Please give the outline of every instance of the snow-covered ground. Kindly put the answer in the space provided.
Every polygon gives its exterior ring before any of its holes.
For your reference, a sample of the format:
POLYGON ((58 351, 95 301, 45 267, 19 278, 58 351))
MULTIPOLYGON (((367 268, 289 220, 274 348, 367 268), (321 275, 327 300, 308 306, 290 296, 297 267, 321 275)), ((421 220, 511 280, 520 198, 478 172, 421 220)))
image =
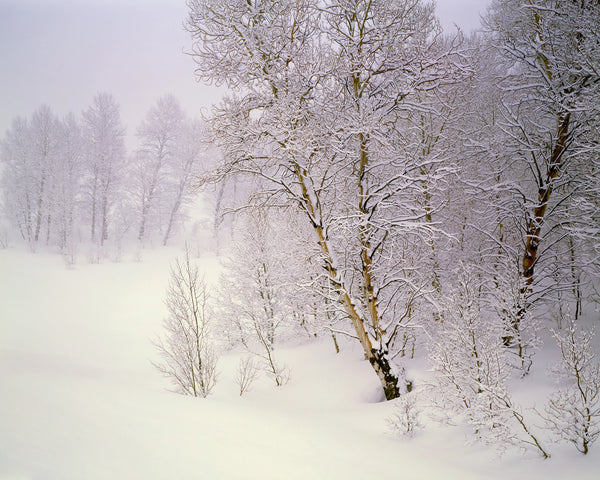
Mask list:
MULTIPOLYGON (((124 256, 122 263, 80 264, 68 269, 59 255, 33 254, 16 248, 0 250, 0 479, 66 480, 143 479, 261 480, 470 479, 600 479, 600 445, 594 445, 586 458, 569 446, 551 445, 552 459, 545 461, 532 452, 509 451, 500 458, 494 449, 466 444, 465 429, 436 424, 424 417, 426 428, 411 440, 391 435, 386 421, 393 409, 393 403, 378 403, 378 382, 358 350, 347 344, 337 356, 329 339, 279 349, 277 357, 291 369, 291 381, 278 389, 266 378, 257 381, 250 392, 239 398, 235 382, 238 354, 223 355, 219 364, 219 380, 213 394, 205 400, 169 393, 168 383, 150 363, 159 359, 151 340, 160 335, 166 310, 162 300, 169 278, 169 263, 182 252, 174 249, 143 251, 141 262, 124 256)), ((540 389, 532 378, 516 394, 522 396, 544 390, 545 378, 541 369, 538 373, 540 389)), ((199 261, 209 276, 216 270, 216 259, 207 257, 199 261)))

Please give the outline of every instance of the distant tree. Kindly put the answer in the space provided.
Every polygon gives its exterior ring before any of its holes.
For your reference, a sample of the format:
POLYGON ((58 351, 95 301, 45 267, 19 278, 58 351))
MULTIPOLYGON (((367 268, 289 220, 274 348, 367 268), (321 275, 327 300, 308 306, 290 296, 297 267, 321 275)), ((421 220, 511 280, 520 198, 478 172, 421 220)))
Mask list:
POLYGON ((18 117, 12 121, 12 127, 8 130, 1 145, 3 205, 7 216, 18 229, 23 239, 33 246, 35 239, 35 219, 36 215, 34 202, 35 194, 35 178, 34 167, 30 153, 31 147, 29 138, 30 134, 29 123, 25 118, 18 117))
POLYGON ((20 118, 15 119, 2 144, 2 159, 5 164, 5 171, 3 175, 5 191, 5 205, 24 238, 32 248, 45 237, 46 244, 50 242, 53 223, 55 184, 57 177, 55 172, 59 149, 58 120, 48 105, 43 105, 34 112, 30 121, 20 118))
POLYGON ((58 128, 60 139, 60 143, 56 165, 54 170, 55 188, 54 204, 56 229, 56 241, 62 253, 74 261, 76 239, 74 238, 77 225, 80 219, 78 204, 80 199, 83 170, 84 142, 80 125, 73 114, 68 114, 60 123, 58 128))
POLYGON ((164 186, 165 180, 165 171, 169 165, 176 162, 175 158, 177 145, 184 119, 184 114, 178 102, 174 96, 168 95, 159 98, 155 105, 149 110, 144 120, 137 130, 137 136, 141 144, 137 157, 138 161, 137 169, 138 179, 138 196, 140 216, 138 239, 143 240, 146 235, 150 216, 158 217, 163 194, 161 190, 164 186))
POLYGON ((84 163, 85 174, 84 193, 88 214, 85 216, 89 219, 91 240, 96 241, 101 247, 109 237, 109 226, 114 208, 118 205, 117 200, 119 192, 119 181, 124 173, 125 146, 124 142, 125 130, 121 123, 119 107, 112 95, 104 93, 100 93, 94 97, 93 104, 83 114, 83 128, 86 141, 86 151, 84 163))
POLYGON ((58 120, 49 107, 45 105, 34 112, 30 123, 32 154, 37 174, 37 189, 35 193, 36 212, 34 241, 37 242, 40 238, 43 226, 46 231, 46 243, 49 243, 51 232, 53 210, 52 205, 52 199, 54 192, 56 178, 54 172, 56 165, 59 139, 57 134, 58 126, 58 120))
POLYGON ((184 121, 181 127, 172 160, 167 166, 164 190, 166 214, 166 226, 164 230, 162 244, 166 245, 173 234, 177 226, 181 221, 183 208, 193 199, 195 192, 195 183, 203 168, 208 155, 207 148, 206 127, 202 121, 195 119, 184 121))

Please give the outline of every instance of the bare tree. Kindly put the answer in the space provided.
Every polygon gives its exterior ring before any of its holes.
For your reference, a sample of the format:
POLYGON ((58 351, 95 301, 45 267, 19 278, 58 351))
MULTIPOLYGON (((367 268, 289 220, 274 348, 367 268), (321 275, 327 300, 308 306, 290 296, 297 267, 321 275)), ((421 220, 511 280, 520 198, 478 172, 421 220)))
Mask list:
POLYGON ((119 181, 123 172, 123 164, 125 153, 125 147, 124 142, 125 130, 121 123, 119 107, 112 95, 102 93, 95 96, 93 103, 83 114, 84 133, 87 140, 85 164, 85 193, 87 206, 89 213, 90 233, 91 239, 102 246, 108 238, 111 216, 116 205, 119 181))
POLYGON ((184 394, 205 397, 209 395, 214 387, 217 379, 216 364, 217 360, 216 355, 210 344, 210 321, 212 313, 209 301, 208 287, 199 274, 198 267, 190 261, 189 252, 186 247, 185 258, 176 260, 171 269, 171 279, 165 300, 169 315, 164 321, 165 335, 164 339, 159 339, 155 344, 163 358, 163 363, 155 364, 156 368, 171 380, 178 392, 184 394))
POLYGON ((238 366, 238 370, 236 380, 236 382, 239 388, 239 392, 240 396, 241 396, 249 390, 252 384, 257 378, 258 370, 257 366, 252 356, 248 356, 241 359, 238 366))
POLYGON ((162 199, 161 190, 165 185, 165 171, 171 163, 175 162, 175 150, 184 119, 184 115, 178 102, 171 94, 158 99, 157 103, 149 110, 144 120, 137 130, 137 135, 142 144, 137 156, 139 160, 137 167, 138 181, 138 197, 140 213, 140 221, 138 239, 143 240, 148 233, 148 225, 151 218, 158 218, 157 212, 162 199))

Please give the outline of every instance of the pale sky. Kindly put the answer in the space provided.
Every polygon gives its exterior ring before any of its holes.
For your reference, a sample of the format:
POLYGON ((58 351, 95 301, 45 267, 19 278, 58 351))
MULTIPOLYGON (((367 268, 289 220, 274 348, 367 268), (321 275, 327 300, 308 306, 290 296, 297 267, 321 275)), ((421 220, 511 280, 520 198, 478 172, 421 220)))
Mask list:
MULTIPOLYGON (((191 42, 182 25, 187 13, 186 0, 0 0, 0 139, 17 115, 28 116, 39 106, 46 103, 60 116, 70 112, 78 115, 90 105, 95 94, 102 91, 113 94, 121 107, 121 115, 130 135, 134 133, 136 126, 159 96, 170 92, 178 97, 188 114, 194 115, 203 107, 218 99, 219 91, 195 82, 193 60, 182 52, 190 50, 191 42)), ((477 28, 480 15, 490 0, 437 0, 439 16, 446 27, 456 24, 466 31, 477 28)))

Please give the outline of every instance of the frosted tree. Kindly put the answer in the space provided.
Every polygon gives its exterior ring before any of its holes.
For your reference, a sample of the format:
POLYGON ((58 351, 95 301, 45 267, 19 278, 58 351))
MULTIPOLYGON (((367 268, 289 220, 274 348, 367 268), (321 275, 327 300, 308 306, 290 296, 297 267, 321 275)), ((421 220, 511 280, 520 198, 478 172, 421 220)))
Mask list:
POLYGON ((577 325, 570 315, 563 331, 554 333, 561 355, 561 362, 553 368, 557 379, 564 385, 552 394, 546 406, 545 419, 549 428, 559 439, 570 442, 583 454, 587 454, 591 445, 600 437, 600 362, 598 354, 593 345, 593 331, 586 331, 577 325))
POLYGON ((207 397, 215 386, 217 378, 216 366, 217 358, 211 344, 210 322, 213 314, 207 285, 200 276, 198 268, 189 257, 189 252, 186 247, 185 258, 176 260, 171 269, 171 277, 165 301, 169 314, 164 321, 164 337, 155 342, 164 362, 155 364, 157 369, 170 379, 179 393, 195 396, 207 397))
POLYGON ((138 239, 143 240, 146 236, 151 217, 156 220, 159 216, 160 209, 164 194, 161 190, 165 182, 165 170, 177 161, 174 157, 181 128, 185 118, 178 101, 171 94, 158 99, 156 103, 148 112, 144 120, 137 130, 137 136, 141 144, 137 157, 138 200, 139 204, 140 216, 138 239))
POLYGON ((502 324, 487 317, 483 308, 481 280, 472 267, 463 266, 455 272, 456 284, 452 292, 447 294, 441 321, 430 344, 430 358, 439 378, 433 394, 440 399, 442 408, 460 413, 472 427, 474 437, 483 442, 501 447, 507 445, 531 445, 545 458, 549 456, 536 436, 521 410, 511 397, 507 383, 513 370, 501 337, 503 330, 502 324))
POLYGON ((34 112, 30 123, 31 131, 30 139, 35 170, 35 174, 37 187, 35 191, 35 216, 34 241, 38 242, 44 226, 46 231, 46 243, 49 243, 51 232, 53 207, 53 198, 56 178, 54 174, 57 159, 58 141, 57 131, 58 127, 58 121, 49 106, 44 105, 34 112))
POLYGON ((74 262, 76 244, 75 231, 80 220, 78 205, 83 171, 84 142, 80 126, 73 114, 68 114, 59 125, 60 143, 55 172, 56 185, 55 198, 55 213, 57 233, 57 244, 69 262, 74 262))
POLYGON ((191 119, 184 122, 181 126, 172 161, 166 167, 166 178, 164 187, 165 203, 167 212, 166 217, 166 225, 163 236, 163 245, 166 245, 181 220, 182 209, 193 199, 195 191, 195 182, 202 171, 208 154, 207 149, 206 128, 203 122, 197 119, 191 119))
POLYGON ((598 228, 591 228, 587 218, 595 209, 584 192, 595 191, 586 172, 598 154, 598 144, 593 133, 597 130, 599 108, 597 98, 600 91, 600 43, 596 28, 600 20, 600 5, 595 1, 563 2, 551 0, 498 0, 493 2, 486 22, 505 72, 497 82, 502 92, 497 113, 500 119, 494 134, 502 139, 496 149, 494 174, 498 179, 498 203, 504 212, 503 223, 511 224, 520 237, 518 243, 510 247, 517 249, 520 273, 523 280, 522 296, 513 325, 516 331, 522 315, 540 300, 553 298, 557 291, 577 290, 585 255, 577 238, 598 236, 598 228), (568 267, 557 277, 554 267, 562 264, 568 267))
POLYGON ((34 200, 35 196, 34 169, 30 153, 30 142, 29 137, 30 133, 28 121, 24 118, 18 117, 12 121, 12 126, 7 132, 1 144, 2 174, 2 188, 4 209, 9 219, 18 229, 23 239, 33 246, 35 232, 35 205, 34 200))
POLYGON ((395 404, 393 413, 387 420, 389 426, 392 432, 396 434, 410 437, 414 437, 419 430, 423 428, 420 418, 420 409, 417 403, 417 399, 414 392, 409 392, 397 399, 395 404))
POLYGON ((165 244, 179 227, 184 218, 184 209, 195 193, 194 179, 199 175, 207 156, 206 128, 200 120, 186 120, 174 97, 163 97, 151 110, 138 132, 144 146, 125 163, 124 129, 121 124, 118 105, 110 94, 98 94, 93 105, 84 112, 81 120, 70 114, 60 121, 48 106, 39 107, 30 118, 16 118, 1 143, 3 208, 7 218, 34 250, 39 243, 57 246, 70 262, 74 259, 75 243, 82 239, 82 230, 88 230, 90 239, 100 248, 111 234, 116 247, 130 230, 136 229, 136 236, 144 238, 150 229, 161 236, 165 244))
POLYGON ((274 350, 276 341, 286 331, 290 332, 293 311, 290 307, 290 300, 294 294, 293 275, 286 260, 289 253, 276 246, 281 237, 275 234, 274 217, 263 211, 258 210, 246 212, 245 221, 240 223, 241 230, 238 237, 231 247, 231 256, 225 264, 225 272, 221 280, 220 316, 224 327, 232 343, 241 342, 247 349, 261 360, 262 367, 274 380, 278 387, 287 381, 287 370, 276 361, 274 350))
POLYGON ((54 220, 53 215, 56 203, 54 198, 57 178, 55 170, 59 152, 59 122, 49 106, 43 105, 32 114, 30 121, 20 118, 16 119, 3 142, 2 155, 6 170, 3 176, 5 185, 5 204, 9 212, 24 238, 33 249, 38 242, 44 240, 46 244, 50 243, 54 220))
POLYGON ((394 247, 405 236, 418 243, 431 235, 422 210, 410 201, 416 188, 420 188, 420 161, 405 154, 411 146, 403 142, 400 121, 411 111, 428 108, 419 103, 418 92, 435 90, 440 84, 454 79, 452 55, 439 39, 439 29, 431 6, 417 0, 388 2, 354 1, 211 1, 189 1, 190 13, 187 26, 194 39, 194 52, 200 78, 227 85, 237 93, 224 101, 213 117, 211 124, 224 150, 224 161, 214 177, 241 174, 259 176, 268 182, 261 198, 298 207, 311 227, 321 258, 322 272, 329 285, 333 300, 343 310, 351 328, 349 333, 358 340, 381 383, 387 399, 396 398, 404 388, 404 380, 391 362, 408 306, 402 300, 422 291, 422 286, 392 268, 403 261, 393 257, 394 247))
POLYGON ((22 118, 16 118, 2 143, 2 161, 4 165, 2 180, 6 213, 32 248, 39 242, 43 241, 48 245, 57 245, 63 253, 71 255, 73 251, 73 234, 78 218, 77 206, 81 180, 81 166, 83 147, 80 128, 74 116, 70 114, 62 121, 57 118, 48 106, 42 106, 33 113, 30 121, 22 118))
POLYGON ((94 97, 93 104, 83 114, 83 128, 86 141, 86 153, 84 163, 85 172, 84 193, 90 228, 90 238, 102 247, 109 235, 109 226, 113 209, 117 206, 118 186, 119 181, 124 173, 125 146, 124 141, 125 130, 121 123, 119 107, 112 95, 104 93, 100 93, 94 97))

